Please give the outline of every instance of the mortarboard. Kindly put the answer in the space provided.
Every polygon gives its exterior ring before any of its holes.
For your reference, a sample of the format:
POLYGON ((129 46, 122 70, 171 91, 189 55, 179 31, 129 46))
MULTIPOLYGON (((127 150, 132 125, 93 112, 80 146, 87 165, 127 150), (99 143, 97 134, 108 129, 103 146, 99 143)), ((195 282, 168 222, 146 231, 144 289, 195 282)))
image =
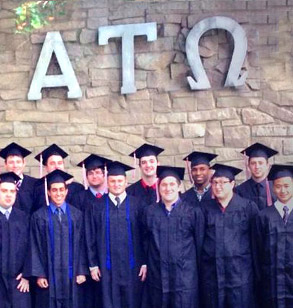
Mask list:
POLYGON ((48 186, 54 183, 67 183, 65 182, 72 178, 73 178, 73 176, 61 170, 57 169, 48 174, 44 177, 42 178, 45 179, 46 177, 47 181, 47 184, 48 186))
POLYGON ((236 175, 240 173, 242 170, 238 168, 221 164, 216 164, 212 166, 211 169, 215 170, 215 172, 212 177, 225 177, 231 180, 232 181, 234 180, 236 175))
POLYGON ((240 152, 245 155, 246 155, 250 158, 255 157, 263 157, 267 159, 279 153, 278 152, 264 145, 259 143, 256 143, 252 145, 240 152))
POLYGON ((46 165, 48 158, 53 155, 58 155, 62 157, 63 159, 67 157, 68 155, 67 153, 58 146, 56 144, 52 144, 40 153, 39 154, 35 156, 35 159, 43 163, 41 164, 46 165))
POLYGON ((160 180, 164 179, 166 177, 170 176, 174 177, 179 180, 183 180, 184 179, 184 175, 185 169, 181 167, 162 166, 161 166, 158 166, 157 171, 157 175, 160 180))
POLYGON ((23 157, 23 158, 31 154, 31 151, 28 150, 17 144, 13 142, 12 142, 0 151, 0 157, 4 158, 5 160, 8 156, 13 155, 15 155, 23 157))
POLYGON ((91 154, 78 164, 77 166, 82 167, 83 167, 83 164, 87 170, 90 170, 98 168, 104 168, 105 165, 107 165, 112 161, 103 157, 93 154, 91 154))
POLYGON ((199 164, 204 164, 209 166, 211 160, 212 160, 218 156, 218 155, 215 154, 202 152, 194 151, 184 158, 183 160, 187 160, 191 162, 191 167, 195 166, 199 164))
POLYGON ((0 183, 10 183, 17 184, 17 182, 21 179, 18 175, 13 172, 8 172, 0 174, 0 183))
POLYGON ((285 165, 273 164, 268 175, 268 180, 272 180, 271 181, 275 180, 279 178, 285 177, 289 177, 293 178, 293 166, 291 165, 285 165))
POLYGON ((147 156, 152 156, 150 155, 158 156, 162 151, 163 153, 164 149, 156 146, 147 144, 145 143, 130 154, 128 155, 132 157, 141 158, 147 156))
POLYGON ((108 176, 122 175, 126 176, 126 171, 132 170, 133 168, 120 162, 116 161, 113 162, 112 161, 108 167, 108 176))

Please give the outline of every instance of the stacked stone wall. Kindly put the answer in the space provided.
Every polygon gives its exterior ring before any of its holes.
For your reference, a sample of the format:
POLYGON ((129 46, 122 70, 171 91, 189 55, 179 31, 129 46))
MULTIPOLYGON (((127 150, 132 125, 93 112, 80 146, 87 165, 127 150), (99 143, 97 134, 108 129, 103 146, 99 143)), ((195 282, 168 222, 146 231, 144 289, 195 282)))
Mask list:
MULTIPOLYGON (((127 155, 144 142, 155 144, 166 149, 161 158, 161 164, 183 166, 182 158, 193 150, 213 152, 219 155, 217 161, 243 167, 243 161, 239 151, 254 142, 261 142, 274 148, 281 152, 274 160, 284 163, 293 161, 293 56, 292 52, 293 14, 293 0, 251 0, 247 1, 231 0, 222 1, 214 0, 180 1, 70 0, 67 4, 65 16, 56 18, 50 25, 31 33, 15 34, 14 8, 19 5, 19 1, 0 0, 0 149, 12 141, 18 142, 32 150, 35 155, 50 143, 56 143, 69 152, 68 167, 80 180, 80 171, 74 166, 89 153, 95 153, 127 163, 133 163, 127 155), (242 69, 249 71, 245 86, 238 88, 224 88, 224 83, 233 51, 233 39, 225 30, 212 30, 204 34, 200 41, 200 52, 204 66, 212 86, 209 90, 191 91, 186 77, 192 75, 186 56, 185 44, 187 35, 195 24, 206 17, 225 16, 235 19, 244 29, 248 38, 248 54, 242 69), (27 95, 45 35, 49 31, 60 31, 83 94, 80 100, 66 100, 66 89, 44 89, 42 101, 27 101, 27 95), (158 38, 155 42, 147 42, 145 37, 135 37, 135 73, 137 94, 120 95, 122 74, 121 63, 121 39, 111 39, 109 45, 99 46, 97 42, 98 28, 104 25, 157 22, 158 38)), ((29 156, 27 171, 36 176, 38 172, 37 162, 29 156)), ((54 74, 59 71, 57 61, 53 56, 48 73, 54 74)))

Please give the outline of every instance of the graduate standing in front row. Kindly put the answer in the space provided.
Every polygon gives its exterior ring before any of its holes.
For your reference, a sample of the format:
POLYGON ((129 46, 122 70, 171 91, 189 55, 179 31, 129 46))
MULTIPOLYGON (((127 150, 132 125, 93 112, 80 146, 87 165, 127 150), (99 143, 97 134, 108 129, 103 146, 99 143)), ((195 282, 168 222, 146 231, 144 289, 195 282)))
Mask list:
POLYGON ((215 199, 205 202, 202 206, 205 218, 205 232, 202 253, 200 274, 202 303, 204 308, 252 308, 256 307, 255 293, 255 274, 253 261, 252 224, 254 219, 258 212, 257 205, 249 200, 243 198, 232 192, 235 185, 235 176, 242 171, 240 169, 220 164, 216 164, 212 168, 215 172, 211 179, 212 189, 215 199))
POLYGON ((103 301, 103 308, 139 308, 141 304, 141 300, 143 283, 146 277, 146 270, 147 272, 142 244, 142 232, 140 222, 140 200, 127 194, 125 190, 127 185, 126 174, 126 170, 133 169, 119 162, 112 162, 108 168, 108 188, 109 194, 104 195, 96 206, 92 206, 92 210, 85 213, 86 217, 86 229, 90 228, 86 233, 86 239, 90 269, 92 278, 97 281, 101 281, 103 301))
POLYGON ((293 216, 292 212, 293 208, 293 166, 283 165, 273 165, 267 178, 273 181, 273 188, 278 200, 272 206, 267 208, 260 212, 256 220, 254 237, 256 242, 258 266, 259 272, 259 299, 262 308, 293 308, 293 216))
POLYGON ((179 192, 180 183, 184 176, 184 168, 180 168, 165 166, 158 166, 159 191, 161 199, 160 203, 154 203, 144 209, 143 222, 146 235, 147 265, 148 269, 147 284, 147 293, 148 303, 144 303, 146 308, 197 308, 199 304, 199 293, 198 278, 201 250, 204 228, 204 219, 202 211, 200 207, 195 207, 188 203, 180 199, 179 192))
POLYGON ((26 213, 14 207, 17 193, 16 184, 20 179, 15 173, 12 172, 8 173, 0 174, 0 308, 30 308, 29 280, 25 279, 24 268, 27 256, 29 237, 29 218, 26 213))
POLYGON ((275 195, 273 194, 272 183, 268 181, 267 176, 270 169, 269 158, 277 154, 278 152, 260 143, 256 143, 240 152, 248 157, 248 163, 247 167, 251 173, 251 178, 236 187, 236 191, 241 197, 246 198, 255 202, 260 210, 272 205, 275 200, 275 195))
POLYGON ((85 254, 83 213, 66 202, 66 197, 68 190, 66 183, 72 176, 60 170, 55 170, 47 175, 44 180, 47 185, 47 189, 50 202, 47 207, 46 204, 33 214, 31 220, 31 248, 30 257, 31 267, 30 276, 36 277, 37 281, 35 308, 78 308, 83 307, 83 300, 80 296, 81 290, 79 285, 85 281, 85 276, 88 272, 85 254))
POLYGON ((211 175, 210 165, 210 161, 217 157, 217 155, 210 153, 200 152, 194 151, 183 159, 188 162, 186 163, 188 164, 190 160, 190 165, 189 176, 192 178, 193 186, 182 195, 182 199, 184 199, 188 202, 192 203, 194 206, 201 205, 203 201, 210 200, 212 196, 211 189, 210 181, 211 175))

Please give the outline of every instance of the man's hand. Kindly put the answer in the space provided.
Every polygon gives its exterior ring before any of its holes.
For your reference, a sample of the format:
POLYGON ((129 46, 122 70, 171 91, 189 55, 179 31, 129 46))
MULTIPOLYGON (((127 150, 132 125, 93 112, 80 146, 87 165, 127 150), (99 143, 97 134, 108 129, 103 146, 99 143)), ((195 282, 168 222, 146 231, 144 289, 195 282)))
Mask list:
POLYGON ((92 269, 91 268, 90 272, 92 279, 96 281, 100 281, 101 277, 102 277, 101 272, 99 268, 100 267, 96 267, 92 269))
POLYGON ((84 275, 77 275, 76 278, 76 282, 77 284, 81 284, 85 282, 86 280, 86 276, 84 275))
POLYGON ((140 269, 139 276, 140 278, 141 276, 141 280, 142 282, 146 280, 147 272, 147 267, 146 265, 142 265, 140 269))
POLYGON ((26 293, 24 292, 29 292, 29 281, 26 279, 22 277, 22 273, 20 273, 16 278, 16 280, 20 281, 17 287, 17 289, 21 292, 26 293))
POLYGON ((41 288, 48 288, 49 284, 48 285, 48 280, 45 278, 38 278, 37 281, 37 285, 41 288))

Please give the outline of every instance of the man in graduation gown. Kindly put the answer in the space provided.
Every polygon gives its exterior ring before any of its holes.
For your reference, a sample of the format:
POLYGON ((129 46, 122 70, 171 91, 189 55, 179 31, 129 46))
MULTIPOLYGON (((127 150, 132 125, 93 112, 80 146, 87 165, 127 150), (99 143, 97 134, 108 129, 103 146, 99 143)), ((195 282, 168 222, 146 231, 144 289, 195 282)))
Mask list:
POLYGON ((273 180, 273 188, 278 200, 272 206, 268 207, 261 211, 256 219, 255 225, 254 236, 257 252, 257 263, 259 271, 259 281, 258 296, 262 308, 289 308, 293 307, 293 216, 292 212, 293 208, 293 166, 283 165, 273 165, 268 176, 269 180, 273 180))
POLYGON ((196 206, 202 204, 202 201, 210 200, 212 196, 211 190, 210 179, 210 161, 217 157, 217 155, 209 153, 200 152, 194 151, 183 159, 189 163, 190 161, 190 165, 189 176, 192 178, 193 186, 182 195, 182 199, 184 199, 196 206))
POLYGON ((29 229, 29 216, 24 212, 14 207, 17 193, 16 184, 20 179, 15 173, 12 172, 8 173, 0 174, 0 308, 30 308, 30 304, 29 281, 23 277, 25 277, 23 272, 28 249, 29 229))
POLYGON ((134 196, 139 198, 147 205, 152 203, 156 201, 156 189, 157 177, 158 155, 165 150, 159 147, 147 144, 144 144, 138 148, 128 156, 134 157, 134 160, 139 159, 139 165, 141 173, 141 179, 131 185, 127 189, 127 193, 134 196))
POLYGON ((272 183, 268 181, 267 177, 270 167, 268 159, 273 156, 277 154, 278 152, 266 146, 259 143, 256 143, 240 152, 248 157, 248 167, 252 177, 236 187, 236 191, 241 197, 249 199, 255 202, 258 206, 259 210, 261 210, 270 205, 276 200, 272 187, 272 183))
POLYGON ((161 201, 144 208, 143 221, 144 229, 146 234, 145 239, 145 245, 147 253, 147 265, 148 269, 147 284, 147 292, 148 302, 144 306, 148 308, 197 308, 199 304, 199 287, 198 282, 199 264, 203 237, 204 223, 204 219, 202 211, 200 207, 194 207, 187 202, 180 199, 179 191, 180 183, 184 176, 184 168, 180 168, 165 166, 158 166, 159 190, 161 201))
MULTIPOLYGON (((103 157, 93 154, 91 154, 78 164, 78 166, 83 168, 84 178, 84 182, 87 189, 80 191, 76 193, 72 196, 72 204, 76 207, 84 212, 91 210, 91 206, 95 207, 98 203, 98 200, 105 194, 107 185, 105 179, 105 174, 107 171, 107 165, 112 161, 103 157)), ((85 303, 83 308, 99 308, 102 306, 101 301, 102 296, 101 291, 100 283, 95 281, 89 277, 83 285, 84 290, 87 299, 85 303)))
POLYGON ((81 298, 81 290, 80 285, 86 280, 85 276, 88 272, 86 261, 84 241, 84 228, 83 213, 65 201, 68 191, 66 183, 72 176, 60 170, 55 170, 48 174, 44 180, 47 184, 48 194, 50 200, 48 206, 43 206, 37 211, 33 213, 31 220, 31 242, 30 263, 31 269, 29 273, 31 277, 35 277, 37 282, 35 308, 78 308, 83 307, 84 298, 81 298))
POLYGON ((25 157, 32 153, 30 151, 17 144, 13 142, 4 148, 0 151, 0 155, 5 161, 5 165, 4 163, 5 169, 9 172, 13 172, 17 174, 20 178, 19 182, 17 184, 18 193, 17 194, 17 198, 14 207, 16 207, 30 215, 32 211, 34 194, 34 190, 37 179, 27 175, 23 174, 26 164, 25 157))
MULTIPOLYGON (((56 144, 53 144, 34 157, 40 162, 40 171, 43 165, 47 174, 55 170, 60 170, 64 171, 65 169, 64 159, 69 155, 56 144)), ((33 207, 34 207, 33 211, 35 211, 46 204, 45 199, 45 189, 42 180, 39 180, 36 184, 34 196, 34 203, 33 207)), ((79 191, 81 191, 85 188, 80 183, 74 182, 72 177, 67 184, 68 194, 67 192, 66 201, 72 204, 72 196, 79 191)))
POLYGON ((252 228, 252 223, 258 212, 257 205, 251 201, 243 198, 233 192, 235 181, 235 176, 242 171, 240 169, 220 164, 217 164, 212 167, 215 172, 211 179, 212 189, 215 199, 204 202, 202 207, 205 218, 205 230, 201 262, 201 272, 200 276, 201 284, 201 297, 203 308, 251 308, 256 307, 255 292, 255 273, 253 263, 253 249, 251 232, 252 228))
POLYGON ((105 194, 100 200, 98 206, 93 206, 91 211, 86 211, 86 229, 90 228, 86 233, 86 239, 90 269, 92 278, 97 281, 101 281, 103 302, 103 308, 139 308, 141 304, 141 299, 143 283, 146 277, 146 268, 141 236, 142 232, 140 222, 140 201, 134 197, 127 194, 125 190, 127 185, 126 175, 126 171, 132 168, 119 162, 112 162, 109 167, 108 172, 108 188, 109 194, 105 194))
POLYGON ((96 203, 98 199, 99 199, 106 193, 107 185, 105 179, 105 174, 107 165, 112 161, 106 158, 93 154, 91 154, 76 166, 82 167, 84 175, 85 189, 76 193, 72 197, 72 204, 81 210, 84 211, 90 208, 90 203, 96 203))

